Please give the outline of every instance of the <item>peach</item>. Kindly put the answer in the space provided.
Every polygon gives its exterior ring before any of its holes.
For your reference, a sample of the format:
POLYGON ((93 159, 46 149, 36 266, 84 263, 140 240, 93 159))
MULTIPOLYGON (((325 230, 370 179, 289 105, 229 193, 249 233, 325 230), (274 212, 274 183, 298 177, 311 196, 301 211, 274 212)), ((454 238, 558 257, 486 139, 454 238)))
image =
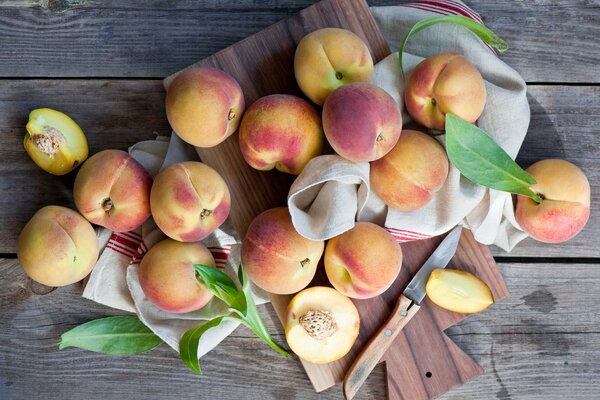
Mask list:
POLYGON ((167 90, 165 103, 167 118, 174 131, 186 142, 198 147, 211 147, 216 146, 236 131, 245 108, 243 93, 237 81, 229 74, 221 70, 203 67, 193 67, 184 71, 176 77, 167 90))
POLYGON ((29 277, 35 281, 48 286, 65 286, 81 280, 89 274, 96 263, 99 253, 98 241, 94 230, 90 223, 77 212, 67 208, 58 206, 46 206, 36 212, 20 233, 17 245, 17 255, 21 265, 29 277))
POLYGON ((405 104, 408 112, 414 120, 428 128, 439 130, 445 130, 445 113, 451 113, 471 123, 475 122, 483 111, 486 100, 486 91, 484 81, 479 71, 464 56, 454 53, 443 53, 429 57, 418 64, 410 74, 405 89, 405 104))
POLYGON ((149 198, 152 178, 142 165, 135 160, 126 152, 118 150, 105 150, 93 155, 82 165, 75 179, 73 193, 75 205, 82 215, 91 222, 117 232, 123 232, 130 231, 140 226, 150 215, 150 207, 149 198))
POLYGON ((517 197, 516 214, 516 219, 523 230, 536 240, 548 243, 560 243, 571 239, 581 231, 589 219, 590 209, 590 187, 587 177, 577 166, 567 161, 556 159, 546 159, 538 162, 527 168, 527 172, 533 176, 538 182, 530 188, 541 196, 543 201, 539 204, 528 197, 520 195, 517 197))
POLYGON ((357 82, 369 82, 373 74, 373 61, 367 45, 360 37, 350 31, 337 28, 323 28, 310 33, 301 40, 296 49, 294 60, 294 70, 297 83, 304 94, 317 105, 322 105, 330 93, 339 87, 348 83, 357 82))
POLYGON ((218 172, 203 163, 192 161, 172 164, 158 173, 151 190, 150 201, 152 215, 159 228, 168 236, 178 241, 191 242, 202 240, 219 227, 228 218, 231 202, 229 188, 218 172))
POLYGON ((242 153, 249 165, 258 170, 269 170, 275 168, 283 172, 298 175, 310 160, 320 154, 323 142, 323 135, 320 116, 314 108, 306 101, 296 96, 279 94, 260 98, 249 107, 242 120, 239 132, 239 142, 242 153))
POLYGON ((363 299, 375 297, 389 288, 398 276, 402 263, 402 251, 400 246, 394 238, 384 228, 369 222, 357 222, 353 228, 329 240, 325 252, 325 267, 327 276, 332 285, 343 294, 352 298, 363 299))
POLYGON ((197 310, 205 306, 213 298, 213 294, 209 288, 196 277, 194 264, 201 264, 215 268, 215 261, 210 251, 202 243, 182 243, 168 238, 157 243, 144 255, 139 268, 139 280, 141 288, 148 299, 159 308, 165 311, 175 313, 184 313, 197 310))
POLYGON ((88 157, 88 143, 83 131, 70 117, 63 113, 49 108, 40 108, 32 111, 29 116, 29 120, 26 126, 27 133, 24 140, 24 146, 28 154, 37 165, 49 173, 56 175, 64 175, 76 168, 88 157))
POLYGON ((309 362, 320 364, 332 362, 346 355, 350 350, 359 334, 360 320, 358 310, 351 300, 334 289, 329 287, 321 287, 317 286, 306 289, 295 295, 288 305, 284 321, 286 338, 289 346, 299 357, 309 362))
POLYGON ((398 141, 402 128, 402 119, 398 105, 392 97, 384 90, 374 85, 367 83, 352 83, 341 87, 333 92, 327 99, 323 107, 323 126, 326 137, 333 148, 339 155, 351 161, 358 162, 367 162, 381 158, 391 150, 398 141))
POLYGON ((449 162, 444 148, 432 137, 422 132, 411 130, 403 130, 401 136, 396 145, 387 155, 371 163, 370 174, 370 185, 374 192, 390 207, 405 211, 411 211, 422 207, 430 201, 432 194, 440 190, 447 178, 449 167, 449 162))
POLYGON ((289 294, 297 292, 307 286, 313 278, 324 249, 324 242, 310 240, 300 235, 294 228, 288 209, 284 207, 269 209, 257 216, 250 225, 242 243, 241 254, 242 263, 251 280, 257 285, 268 292, 279 294, 289 294))

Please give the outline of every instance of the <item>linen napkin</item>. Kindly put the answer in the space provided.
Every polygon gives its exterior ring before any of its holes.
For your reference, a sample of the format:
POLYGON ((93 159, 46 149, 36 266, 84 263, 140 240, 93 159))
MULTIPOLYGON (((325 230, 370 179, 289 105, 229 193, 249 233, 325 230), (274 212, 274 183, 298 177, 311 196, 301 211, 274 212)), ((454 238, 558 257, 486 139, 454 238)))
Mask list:
MULTIPOLYGON (((462 176, 456 167, 450 165, 448 178, 441 190, 434 194, 430 202, 422 208, 411 212, 403 212, 386 206, 369 187, 369 164, 349 162, 336 155, 323 155, 312 160, 294 182, 289 192, 288 203, 294 225, 301 234, 311 239, 322 240, 338 235, 354 226, 354 220, 375 222, 384 226, 399 241, 417 240, 442 234, 459 223, 472 230, 476 240, 485 244, 494 244, 508 251, 527 236, 515 221, 512 195, 477 185, 462 176)), ((412 36, 404 54, 404 68, 407 74, 424 58, 442 52, 460 52, 477 67, 484 78, 487 92, 486 105, 477 125, 486 132, 514 159, 518 152, 528 129, 530 113, 526 95, 526 85, 520 75, 497 57, 494 51, 473 34, 463 28, 440 23, 412 36)), ((413 25, 420 20, 437 15, 463 15, 481 22, 481 17, 457 0, 419 2, 389 7, 375 7, 371 9, 386 39, 395 53, 376 64, 372 83, 386 90, 397 102, 403 113, 403 124, 410 122, 410 118, 404 110, 403 92, 405 83, 400 71, 397 50, 400 42, 413 25)), ((444 145, 444 135, 435 137, 444 145)))

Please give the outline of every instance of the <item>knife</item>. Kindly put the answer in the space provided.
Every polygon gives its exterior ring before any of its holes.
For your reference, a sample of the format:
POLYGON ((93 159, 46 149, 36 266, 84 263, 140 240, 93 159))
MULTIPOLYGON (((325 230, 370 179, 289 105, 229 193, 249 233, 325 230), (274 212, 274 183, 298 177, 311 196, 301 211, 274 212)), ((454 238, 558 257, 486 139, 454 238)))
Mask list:
POLYGON ((446 267, 456 252, 461 234, 462 228, 459 224, 444 239, 415 275, 398 299, 395 307, 388 319, 371 338, 354 361, 345 375, 343 388, 345 398, 349 400, 353 398, 366 379, 399 333, 417 312, 426 294, 425 287, 431 273, 434 269, 446 267))

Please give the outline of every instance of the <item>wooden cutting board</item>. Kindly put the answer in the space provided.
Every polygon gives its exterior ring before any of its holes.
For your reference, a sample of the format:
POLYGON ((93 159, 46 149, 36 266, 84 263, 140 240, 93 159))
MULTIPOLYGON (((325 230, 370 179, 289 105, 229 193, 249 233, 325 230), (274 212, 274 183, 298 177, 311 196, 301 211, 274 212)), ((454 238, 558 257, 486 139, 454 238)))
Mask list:
MULTIPOLYGON (((376 62, 389 55, 390 51, 364 0, 323 0, 291 17, 255 34, 195 64, 220 68, 228 72, 237 79, 243 90, 248 105, 260 97, 270 94, 283 93, 302 95, 295 82, 293 70, 293 58, 297 42, 310 31, 325 27, 338 27, 352 30, 366 41, 376 62)), ((383 359, 387 367, 388 398, 417 400, 433 398, 481 374, 483 369, 463 352, 442 331, 466 317, 442 310, 426 300, 421 310, 398 337, 383 359)), ((243 237, 252 219, 261 212, 272 207, 285 205, 288 190, 294 177, 277 172, 260 172, 248 167, 240 152, 236 134, 214 148, 197 150, 203 162, 215 168, 228 183, 232 196, 231 219, 239 235, 243 237)), ((354 357, 370 336, 389 315, 398 295, 441 240, 437 238, 402 244, 404 262, 400 277, 386 293, 374 299, 355 301, 361 315, 361 328, 359 338, 351 352, 345 357, 333 363, 321 365, 302 362, 316 391, 322 391, 340 382, 354 357)), ((508 291, 488 249, 474 241, 469 231, 463 233, 457 253, 450 266, 471 271, 489 284, 497 302, 507 296, 508 291)), ((273 295, 272 303, 281 318, 291 297, 273 295)), ((324 284, 326 280, 321 270, 313 283, 324 284)), ((169 85, 177 73, 164 80, 165 88, 169 85)))

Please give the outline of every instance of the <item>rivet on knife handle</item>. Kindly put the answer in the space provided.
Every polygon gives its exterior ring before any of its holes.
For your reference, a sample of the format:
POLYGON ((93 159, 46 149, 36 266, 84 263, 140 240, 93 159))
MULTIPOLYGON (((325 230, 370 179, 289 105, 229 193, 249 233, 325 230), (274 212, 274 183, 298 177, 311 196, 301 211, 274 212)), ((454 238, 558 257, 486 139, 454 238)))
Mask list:
POLYGON ((421 307, 403 295, 401 295, 398 300, 396 306, 388 319, 366 345, 348 370, 344 380, 344 397, 349 400, 353 398, 356 394, 373 369, 379 362, 398 334, 416 313, 421 307))

